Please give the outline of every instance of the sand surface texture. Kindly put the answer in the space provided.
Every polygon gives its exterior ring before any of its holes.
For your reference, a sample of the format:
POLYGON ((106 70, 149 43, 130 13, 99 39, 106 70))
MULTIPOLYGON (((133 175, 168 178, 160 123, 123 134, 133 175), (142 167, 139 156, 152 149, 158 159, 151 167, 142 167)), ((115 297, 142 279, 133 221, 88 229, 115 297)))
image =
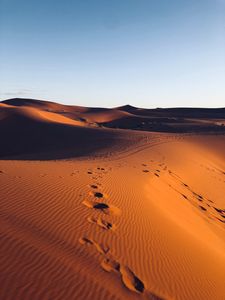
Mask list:
MULTIPOLYGON (((177 130, 153 130, 133 127, 129 129, 109 128, 101 123, 131 118, 133 108, 128 106, 110 110, 63 106, 53 103, 44 104, 41 102, 16 99, 0 103, 0 132, 2 137, 0 155, 0 286, 0 300, 21 300, 126 299, 168 299, 191 300, 196 299, 225 300, 225 294, 225 144, 225 139, 221 124, 224 122, 223 114, 196 116, 194 122, 202 125, 193 131, 183 122, 177 130)), ((146 109, 146 115, 151 113, 146 109)))

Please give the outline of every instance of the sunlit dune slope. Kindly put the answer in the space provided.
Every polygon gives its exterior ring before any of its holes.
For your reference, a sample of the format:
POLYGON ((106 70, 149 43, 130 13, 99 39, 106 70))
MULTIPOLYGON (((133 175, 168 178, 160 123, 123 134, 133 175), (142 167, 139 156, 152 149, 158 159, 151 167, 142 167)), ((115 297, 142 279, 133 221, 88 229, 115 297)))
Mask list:
POLYGON ((69 106, 48 102, 25 99, 12 99, 0 103, 0 133, 1 139, 0 160, 0 299, 9 300, 78 300, 128 300, 225 300, 225 199, 224 195, 225 173, 225 141, 223 109, 211 110, 152 110, 139 109, 128 105, 113 109, 69 106))
POLYGON ((1 277, 1 299, 157 299, 214 299, 223 300, 225 292, 224 282, 225 270, 225 241, 224 156, 225 137, 220 135, 190 136, 146 133, 147 143, 143 146, 136 143, 126 151, 105 150, 105 157, 62 161, 1 161, 0 165, 1 193, 1 257, 0 263, 1 277))
POLYGON ((146 109, 134 107, 130 105, 126 105, 119 107, 110 109, 108 108, 91 108, 76 106, 70 106, 44 101, 28 99, 20 99, 17 98, 4 101, 2 103, 17 107, 34 107, 40 110, 56 113, 64 116, 73 120, 84 122, 90 126, 97 126, 109 128, 116 128, 137 130, 161 132, 224 132, 225 130, 225 109, 223 108, 214 109, 196 108, 169 108, 164 109, 160 108, 156 109, 146 109))
POLYGON ((32 99, 16 98, 12 98, 14 99, 9 99, 1 102, 9 105, 19 107, 30 107, 37 108, 41 110, 57 112, 69 111, 78 112, 84 112, 88 109, 87 108, 79 106, 75 106, 65 105, 54 102, 40 100, 32 99))

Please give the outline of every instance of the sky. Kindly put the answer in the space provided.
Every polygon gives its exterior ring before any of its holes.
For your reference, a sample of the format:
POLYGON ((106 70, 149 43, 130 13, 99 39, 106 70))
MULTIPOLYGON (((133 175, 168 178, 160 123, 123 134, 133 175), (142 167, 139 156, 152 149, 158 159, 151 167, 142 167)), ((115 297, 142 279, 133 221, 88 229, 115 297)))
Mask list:
POLYGON ((112 107, 129 104, 140 107, 150 108, 157 107, 220 107, 225 106, 225 0, 38 0, 0 0, 0 100, 17 97, 49 100, 74 105, 112 107))

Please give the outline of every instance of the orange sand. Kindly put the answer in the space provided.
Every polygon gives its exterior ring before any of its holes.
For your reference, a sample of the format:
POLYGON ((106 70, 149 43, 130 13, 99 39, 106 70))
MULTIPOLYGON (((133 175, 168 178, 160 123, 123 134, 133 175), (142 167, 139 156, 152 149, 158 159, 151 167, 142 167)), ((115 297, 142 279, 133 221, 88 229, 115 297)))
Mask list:
MULTIPOLYGON (((60 147, 62 160, 46 160, 43 145, 41 157, 34 151, 23 160, 22 148, 15 146, 18 152, 13 153, 11 158, 3 154, 0 163, 0 212, 1 216, 0 263, 0 299, 6 300, 47 299, 61 300, 86 299, 136 299, 225 300, 225 199, 224 195, 225 139, 223 134, 180 134, 139 131, 93 128, 86 124, 81 125, 63 115, 55 116, 56 112, 41 111, 38 107, 14 107, 3 103, 0 120, 12 125, 16 115, 18 126, 29 121, 39 128, 39 122, 53 123, 57 131, 58 122, 67 129, 81 130, 81 134, 94 134, 99 141, 99 147, 82 156, 72 157, 72 151, 64 152, 66 148, 60 147), (111 144, 103 142, 108 134, 116 137, 111 144)), ((54 146, 47 149, 48 156, 55 155, 60 144, 59 140, 54 146)), ((89 147, 88 140, 84 143, 78 139, 76 145, 89 147)), ((63 145, 73 149, 74 143, 63 145)), ((85 108, 78 108, 84 113, 85 108)), ((110 114, 104 117, 113 118, 110 114)))

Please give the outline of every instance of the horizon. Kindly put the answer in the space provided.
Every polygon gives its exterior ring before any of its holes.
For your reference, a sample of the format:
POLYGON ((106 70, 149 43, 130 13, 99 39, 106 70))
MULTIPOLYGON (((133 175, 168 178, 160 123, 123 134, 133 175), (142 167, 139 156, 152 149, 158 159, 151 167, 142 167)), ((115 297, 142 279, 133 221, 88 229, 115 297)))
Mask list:
POLYGON ((162 1, 118 1, 111 2, 107 1, 69 1, 64 2, 48 0, 39 2, 24 0, 19 2, 2 0, 0 4, 0 38, 4 46, 0 51, 0 80, 2 84, 0 95, 0 99, 17 98, 27 98, 53 102, 70 105, 76 105, 90 107, 115 107, 122 106, 128 103, 133 106, 146 108, 169 107, 201 107, 215 108, 224 107, 225 99, 225 0, 189 1, 172 0, 169 4, 162 1))
POLYGON ((208 107, 188 106, 180 106, 160 107, 147 107, 135 106, 128 103, 123 104, 118 106, 90 106, 73 104, 68 104, 65 102, 57 102, 56 100, 38 99, 22 97, 13 97, 15 98, 0 99, 0 103, 12 100, 14 100, 18 99, 22 101, 23 100, 28 100, 46 102, 53 103, 61 105, 70 106, 77 106, 89 108, 100 108, 113 109, 122 108, 128 106, 134 108, 147 110, 148 109, 154 110, 161 109, 225 109, 225 106, 217 107, 208 107))

